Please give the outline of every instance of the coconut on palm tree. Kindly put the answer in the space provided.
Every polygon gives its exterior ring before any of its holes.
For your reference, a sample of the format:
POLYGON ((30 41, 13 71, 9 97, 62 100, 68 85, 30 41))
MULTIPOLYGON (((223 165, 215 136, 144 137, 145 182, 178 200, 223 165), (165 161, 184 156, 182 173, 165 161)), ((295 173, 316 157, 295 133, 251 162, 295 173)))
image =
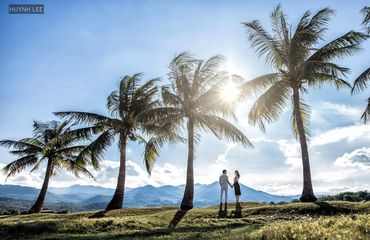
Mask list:
POLYGON ((246 29, 251 45, 259 55, 265 58, 266 62, 273 67, 275 71, 245 83, 242 87, 245 95, 255 92, 262 93, 254 103, 249 113, 249 120, 252 125, 259 125, 264 132, 266 124, 278 119, 282 114, 287 104, 291 103, 292 111, 291 123, 294 135, 300 141, 303 170, 303 190, 300 200, 304 202, 312 202, 316 200, 312 187, 311 174, 307 141, 307 136, 309 132, 310 108, 301 95, 307 94, 311 87, 319 87, 326 83, 339 88, 351 86, 343 79, 350 69, 339 65, 334 61, 348 56, 358 51, 361 42, 366 39, 365 35, 358 32, 350 31, 342 36, 327 43, 322 46, 327 24, 334 11, 328 8, 324 8, 313 14, 309 11, 305 12, 295 27, 288 25, 284 14, 278 5, 271 14, 272 33, 267 32, 257 20, 242 24, 246 29))
MULTIPOLYGON (((351 93, 353 94, 362 91, 366 88, 368 87, 368 82, 370 79, 370 66, 369 68, 365 70, 362 74, 360 74, 354 82, 353 87, 351 93)), ((364 19, 362 23, 365 27, 365 31, 367 32, 369 38, 370 30, 370 6, 366 6, 368 7, 364 7, 361 11, 364 15, 364 19)), ((370 96, 368 99, 367 107, 366 107, 364 112, 361 117, 362 120, 363 118, 364 123, 367 123, 369 118, 370 118, 370 96)))
POLYGON ((80 129, 72 129, 72 125, 67 121, 60 122, 56 121, 44 122, 35 122, 33 126, 34 130, 34 135, 30 138, 25 138, 17 141, 11 140, 1 140, 0 145, 15 149, 9 152, 19 157, 4 167, 3 172, 7 174, 7 178, 16 174, 28 167, 32 167, 31 172, 35 171, 46 161, 46 170, 43 184, 37 199, 33 206, 29 209, 28 213, 39 213, 43 206, 49 183, 51 177, 57 174, 57 169, 65 169, 74 173, 77 177, 82 173, 92 177, 90 173, 85 167, 88 162, 83 159, 78 157, 81 152, 86 146, 80 143, 88 139, 91 134, 93 129, 82 128, 80 129))
POLYGON ((149 121, 169 123, 183 130, 186 128, 187 132, 188 150, 187 169, 186 184, 183 199, 181 205, 181 210, 187 210, 193 208, 194 188, 194 152, 195 144, 200 140, 199 131, 202 130, 213 133, 216 137, 241 143, 246 146, 253 146, 245 135, 231 123, 224 119, 224 117, 235 117, 233 110, 233 105, 228 101, 220 100, 220 93, 221 89, 229 84, 230 78, 226 72, 218 70, 222 58, 219 56, 215 56, 206 61, 193 58, 187 53, 182 53, 175 57, 170 64, 170 69, 169 76, 170 84, 162 87, 161 89, 164 106, 157 108, 151 110, 141 117, 149 121))
POLYGON ((166 142, 173 142, 182 141, 182 138, 173 131, 171 125, 167 124, 146 122, 139 118, 142 113, 157 106, 158 102, 157 96, 158 92, 157 85, 158 79, 153 79, 141 85, 141 74, 127 75, 121 79, 119 89, 112 92, 107 99, 107 107, 111 116, 106 116, 94 113, 86 112, 62 112, 54 113, 58 116, 67 117, 79 123, 93 124, 93 127, 99 128, 99 135, 85 150, 86 154, 81 154, 82 156, 89 157, 91 152, 94 155, 101 155, 114 141, 114 137, 117 136, 119 141, 120 163, 116 189, 114 195, 105 210, 121 209, 123 205, 126 171, 126 157, 127 145, 130 141, 134 141, 145 144, 144 157, 148 172, 150 171, 161 147, 166 142))

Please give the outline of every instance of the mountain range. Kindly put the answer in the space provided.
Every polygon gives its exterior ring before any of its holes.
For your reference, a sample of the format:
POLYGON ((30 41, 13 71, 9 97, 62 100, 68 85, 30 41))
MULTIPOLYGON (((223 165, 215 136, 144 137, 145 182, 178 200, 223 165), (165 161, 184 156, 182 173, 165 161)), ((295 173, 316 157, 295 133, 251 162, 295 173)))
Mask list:
MULTIPOLYGON (((66 209, 70 211, 95 210, 104 209, 114 193, 114 189, 88 185, 74 185, 66 188, 49 188, 46 198, 45 205, 46 208, 57 210, 66 209)), ((125 193, 124 207, 169 206, 176 206, 180 204, 182 199, 184 189, 184 185, 174 186, 168 185, 157 187, 150 185, 134 188, 126 188, 125 193)), ((33 202, 37 197, 40 189, 15 185, 0 185, 0 209, 8 209, 14 207, 24 210, 31 206, 33 202)), ((218 181, 211 184, 195 184, 195 198, 194 207, 204 207, 218 204, 220 191, 218 181)), ((256 190, 241 184, 241 201, 268 202, 290 202, 295 197, 287 196, 279 196, 256 190)), ((234 199, 233 189, 229 188, 228 201, 233 203, 234 199)))

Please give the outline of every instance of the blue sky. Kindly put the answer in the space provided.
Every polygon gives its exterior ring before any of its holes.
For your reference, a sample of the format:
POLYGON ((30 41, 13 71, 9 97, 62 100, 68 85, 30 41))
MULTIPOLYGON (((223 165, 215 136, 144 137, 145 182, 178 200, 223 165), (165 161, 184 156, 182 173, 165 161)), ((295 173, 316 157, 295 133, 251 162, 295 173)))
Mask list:
MULTIPOLYGON (((168 63, 175 55, 183 51, 189 51, 199 58, 206 58, 221 53, 226 59, 223 68, 249 79, 272 71, 252 51, 241 23, 259 19, 268 30, 270 12, 280 2, 293 27, 305 11, 310 9, 314 12, 328 6, 336 10, 325 39, 329 41, 352 29, 361 30, 362 16, 359 12, 369 1, 360 1, 192 1, 28 1, 45 4, 45 15, 8 15, 8 4, 24 2, 2 0, 0 6, 0 138, 18 139, 32 134, 32 120, 51 120, 55 118, 51 112, 67 110, 91 111, 106 114, 105 103, 107 95, 118 86, 119 79, 122 75, 144 72, 144 79, 161 77, 165 83, 168 63)), ((368 91, 351 97, 348 90, 337 90, 330 87, 312 90, 305 98, 312 105, 310 150, 314 188, 318 193, 330 193, 347 190, 370 189, 369 177, 370 169, 370 127, 360 124, 359 117, 366 104, 368 91)), ((206 183, 216 181, 220 171, 224 168, 231 170, 239 169, 242 176, 241 181, 249 186, 277 194, 300 194, 302 180, 298 146, 291 132, 289 124, 290 116, 289 108, 280 120, 268 126, 266 134, 247 124, 246 116, 251 103, 246 101, 238 106, 239 126, 255 144, 255 150, 244 149, 240 146, 218 140, 210 134, 203 134, 201 143, 197 146, 196 173, 195 182, 206 183)), ((140 146, 131 143, 129 153, 128 186, 175 184, 181 184, 185 181, 186 146, 181 144, 164 149, 151 179, 144 172, 140 146)), ((63 172, 51 182, 51 186, 65 186, 78 183, 114 187, 117 173, 118 150, 114 145, 107 153, 100 172, 96 173, 98 182, 83 178, 77 180, 68 173, 63 172)), ((347 78, 350 82, 369 65, 370 41, 363 45, 364 51, 339 63, 351 68, 352 72, 347 78)), ((9 179, 7 183, 40 186, 43 176, 41 172, 30 175, 26 172, 9 179)), ((0 151, 0 168, 13 159, 3 147, 0 151)), ((2 175, 0 181, 4 183, 2 175)))

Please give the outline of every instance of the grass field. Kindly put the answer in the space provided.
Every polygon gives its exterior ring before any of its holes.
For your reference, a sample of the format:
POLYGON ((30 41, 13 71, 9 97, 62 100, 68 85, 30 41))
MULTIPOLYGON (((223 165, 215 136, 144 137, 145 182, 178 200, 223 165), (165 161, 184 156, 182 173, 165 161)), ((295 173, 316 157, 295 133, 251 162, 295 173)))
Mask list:
POLYGON ((370 239, 370 202, 364 203, 340 202, 319 202, 317 203, 297 203, 282 205, 266 205, 255 203, 243 203, 241 210, 231 203, 226 212, 218 207, 195 209, 185 212, 173 207, 130 209, 116 210, 108 212, 85 212, 66 214, 41 214, 10 216, 0 216, 0 239, 7 239, 178 239, 309 239, 370 239))

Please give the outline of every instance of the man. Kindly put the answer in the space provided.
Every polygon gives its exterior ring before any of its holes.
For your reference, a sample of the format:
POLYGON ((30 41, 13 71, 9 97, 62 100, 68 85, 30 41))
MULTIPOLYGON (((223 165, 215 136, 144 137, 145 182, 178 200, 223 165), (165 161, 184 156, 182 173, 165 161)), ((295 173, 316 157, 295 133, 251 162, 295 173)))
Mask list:
POLYGON ((228 180, 227 171, 225 169, 221 172, 223 173, 219 178, 219 183, 221 187, 221 199, 220 204, 222 207, 223 199, 223 195, 225 195, 225 207, 227 204, 227 200, 228 186, 229 184, 231 188, 232 186, 228 180))

